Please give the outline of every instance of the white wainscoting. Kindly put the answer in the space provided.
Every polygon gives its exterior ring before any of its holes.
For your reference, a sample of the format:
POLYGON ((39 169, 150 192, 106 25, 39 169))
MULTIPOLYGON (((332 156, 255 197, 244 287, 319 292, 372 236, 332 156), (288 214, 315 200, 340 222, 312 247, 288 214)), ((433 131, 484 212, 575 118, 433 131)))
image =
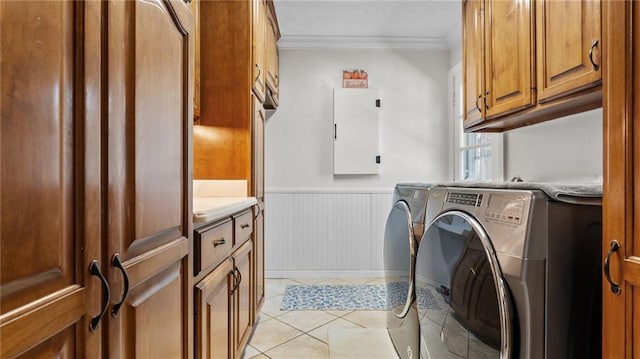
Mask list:
POLYGON ((327 189, 272 189, 265 192, 265 277, 270 278, 320 277, 383 277, 383 238, 386 219, 392 205, 393 190, 327 189))

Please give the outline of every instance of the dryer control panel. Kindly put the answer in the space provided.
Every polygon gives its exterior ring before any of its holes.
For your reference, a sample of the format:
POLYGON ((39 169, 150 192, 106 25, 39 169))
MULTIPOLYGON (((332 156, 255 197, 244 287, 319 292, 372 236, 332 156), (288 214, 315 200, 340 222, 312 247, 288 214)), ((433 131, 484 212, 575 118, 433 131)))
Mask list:
POLYGON ((526 197, 520 195, 490 194, 485 215, 485 219, 494 220, 515 224, 521 224, 523 219, 523 215, 526 197))

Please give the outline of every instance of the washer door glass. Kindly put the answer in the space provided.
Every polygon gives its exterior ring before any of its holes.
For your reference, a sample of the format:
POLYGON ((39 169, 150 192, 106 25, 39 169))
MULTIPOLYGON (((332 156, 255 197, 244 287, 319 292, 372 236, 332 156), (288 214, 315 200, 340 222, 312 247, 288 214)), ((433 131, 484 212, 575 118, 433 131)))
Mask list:
POLYGON ((384 241, 384 258, 385 278, 387 289, 387 302, 392 312, 399 317, 404 317, 409 310, 413 297, 413 272, 415 260, 415 239, 413 235, 412 219, 409 207, 405 201, 401 200, 395 203, 389 215, 386 223, 384 241))
POLYGON ((506 287, 491 244, 483 228, 474 218, 463 212, 451 211, 438 216, 428 228, 421 240, 416 260, 416 297, 421 329, 421 353, 424 358, 511 358, 511 307, 506 287))

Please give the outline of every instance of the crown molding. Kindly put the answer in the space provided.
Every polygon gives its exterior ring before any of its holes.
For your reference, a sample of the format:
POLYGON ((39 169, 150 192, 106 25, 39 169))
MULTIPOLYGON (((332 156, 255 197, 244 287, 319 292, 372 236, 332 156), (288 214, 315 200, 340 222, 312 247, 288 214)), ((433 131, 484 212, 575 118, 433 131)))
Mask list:
POLYGON ((278 42, 278 48, 283 49, 415 49, 444 50, 448 49, 446 38, 424 37, 391 37, 387 36, 381 37, 371 37, 329 36, 283 35, 278 42))

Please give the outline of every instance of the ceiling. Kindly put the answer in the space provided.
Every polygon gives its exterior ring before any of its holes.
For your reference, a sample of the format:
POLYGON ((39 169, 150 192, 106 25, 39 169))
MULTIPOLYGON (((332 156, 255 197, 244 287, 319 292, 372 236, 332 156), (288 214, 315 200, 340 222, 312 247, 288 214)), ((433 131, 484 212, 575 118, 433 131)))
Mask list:
POLYGON ((461 1, 457 0, 332 0, 275 0, 274 4, 282 37, 279 43, 279 47, 338 47, 344 46, 368 47, 383 44, 389 47, 416 47, 449 48, 457 46, 460 42, 461 34, 461 1))

